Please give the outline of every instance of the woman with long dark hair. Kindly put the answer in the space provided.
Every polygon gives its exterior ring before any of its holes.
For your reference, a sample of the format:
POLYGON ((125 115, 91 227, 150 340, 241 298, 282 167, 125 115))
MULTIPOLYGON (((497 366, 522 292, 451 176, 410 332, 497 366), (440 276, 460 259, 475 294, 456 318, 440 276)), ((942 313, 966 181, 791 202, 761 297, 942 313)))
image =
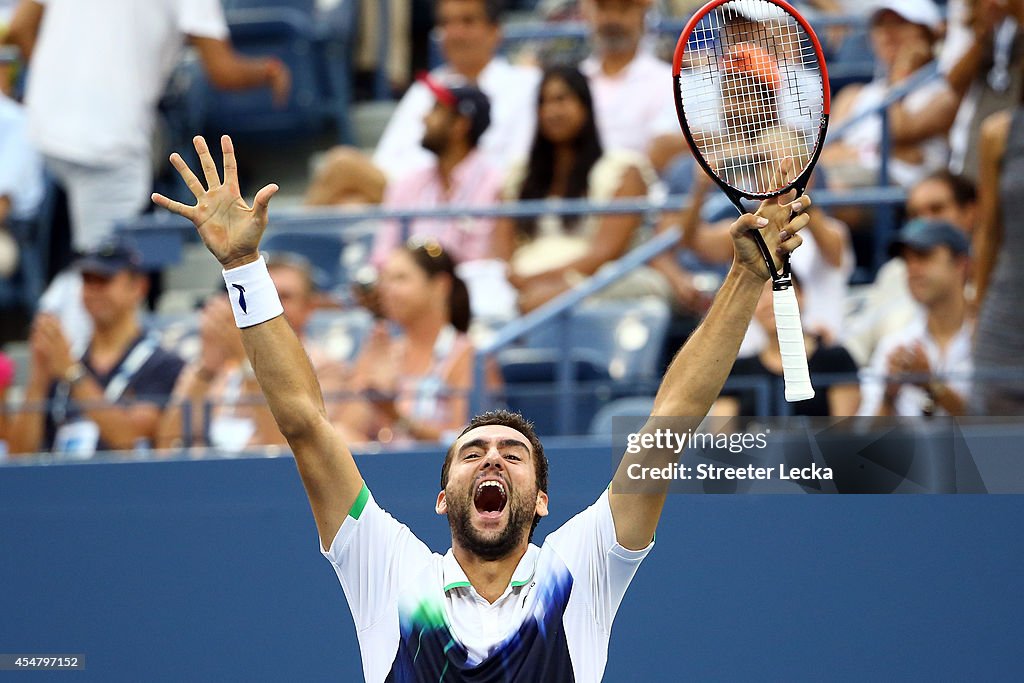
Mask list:
POLYGON ((378 322, 365 341, 356 362, 350 387, 365 397, 344 406, 340 420, 347 439, 386 443, 398 440, 439 440, 447 431, 459 428, 468 420, 468 401, 466 395, 472 383, 473 348, 467 334, 471 320, 468 289, 455 272, 455 262, 437 241, 429 240, 396 249, 385 262, 378 281, 380 307, 385 319, 378 322))
MULTIPOLYGON (((645 196, 653 173, 643 156, 629 151, 603 150, 598 133, 590 90, 585 77, 574 67, 557 66, 546 69, 538 93, 537 130, 527 163, 511 173, 505 192, 506 200, 567 199, 588 199, 595 202, 645 196)), ((509 281, 519 292, 519 309, 527 313, 597 271, 602 265, 623 255, 632 242, 643 218, 638 214, 594 216, 543 216, 539 218, 503 219, 495 230, 496 255, 509 263, 509 281)), ((611 290, 608 295, 666 294, 663 281, 645 268, 611 290)))

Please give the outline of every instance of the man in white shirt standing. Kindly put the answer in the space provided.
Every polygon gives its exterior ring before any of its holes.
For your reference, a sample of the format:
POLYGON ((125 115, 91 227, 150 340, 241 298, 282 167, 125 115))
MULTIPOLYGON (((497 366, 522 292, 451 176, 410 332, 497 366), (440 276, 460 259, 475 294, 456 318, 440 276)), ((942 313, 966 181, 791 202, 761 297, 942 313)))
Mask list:
MULTIPOLYGON (((436 6, 436 26, 440 33, 440 45, 446 64, 430 73, 432 80, 448 87, 475 86, 488 97, 491 111, 491 124, 477 147, 495 167, 503 171, 527 156, 535 126, 536 93, 540 77, 539 71, 533 67, 515 66, 496 54, 501 41, 500 0, 439 0, 436 6)), ((307 191, 305 201, 307 205, 378 204, 383 200, 386 185, 407 173, 433 164, 435 160, 432 154, 421 146, 425 118, 434 106, 435 94, 421 81, 417 81, 407 91, 390 119, 371 159, 357 149, 343 146, 330 150, 307 191)))
POLYGON ((17 46, 30 65, 25 98, 31 138, 45 157, 49 168, 68 193, 74 249, 81 251, 92 249, 110 235, 115 222, 141 213, 152 188, 152 165, 149 156, 158 100, 186 42, 195 47, 213 85, 226 90, 270 86, 279 102, 285 100, 291 85, 287 68, 277 59, 246 58, 233 51, 219 0, 91 0, 24 0, 18 8, 5 41, 17 46))
POLYGON ((961 415, 965 412, 972 368, 971 339, 973 325, 968 317, 964 290, 968 266, 969 242, 964 232, 951 224, 940 220, 914 219, 897 234, 891 250, 905 259, 909 291, 920 307, 918 315, 904 328, 882 338, 873 354, 871 364, 862 382, 860 414, 870 416, 961 415))
POLYGON ((649 0, 583 0, 583 14, 591 28, 593 54, 581 63, 580 70, 589 80, 594 102, 596 119, 603 147, 608 150, 631 150, 648 156, 660 175, 676 156, 687 149, 680 129, 671 90, 671 67, 642 46, 645 30, 645 17, 650 4, 649 0))
MULTIPOLYGON (((80 252, 92 250, 111 236, 115 223, 141 214, 152 188, 151 146, 160 95, 187 42, 195 48, 211 82, 219 89, 271 88, 276 102, 285 102, 291 86, 287 67, 276 58, 250 58, 233 51, 220 0, 21 0, 4 41, 18 47, 29 66, 25 100, 31 138, 43 155, 48 169, 67 193, 73 249, 80 252)), ((75 271, 65 271, 50 285, 42 306, 60 312, 63 327, 77 345, 92 334, 89 320, 81 306, 81 279, 75 271)))
MULTIPOLYGON (((258 192, 250 209, 239 195, 236 158, 229 137, 221 139, 224 162, 223 183, 204 139, 195 138, 206 183, 200 181, 177 154, 170 159, 196 197, 197 206, 187 206, 155 194, 154 202, 194 222, 204 242, 224 268, 224 278, 246 351, 278 426, 291 447, 313 511, 323 553, 332 562, 348 600, 356 626, 366 681, 479 680, 597 682, 604 673, 612 622, 626 589, 651 546, 668 490, 668 480, 646 481, 642 492, 626 487, 633 468, 669 466, 680 458, 673 449, 643 449, 625 455, 611 485, 593 505, 550 534, 541 548, 529 543, 536 521, 548 514, 547 459, 531 425, 520 416, 500 410, 475 417, 446 452, 434 511, 449 518, 453 548, 444 556, 433 553, 411 531, 380 508, 362 478, 350 450, 328 421, 316 377, 297 337, 282 316, 282 307, 258 247, 268 220, 268 204, 278 186, 270 184, 258 192)), ((766 200, 756 215, 743 215, 732 226, 736 258, 709 313, 669 366, 655 400, 652 416, 680 416, 672 426, 681 433, 695 429, 722 388, 769 273, 748 231, 760 228, 771 252, 783 256, 799 246, 810 199, 805 196, 789 204, 766 200)), ((641 437, 654 438, 654 426, 648 422, 641 437)))

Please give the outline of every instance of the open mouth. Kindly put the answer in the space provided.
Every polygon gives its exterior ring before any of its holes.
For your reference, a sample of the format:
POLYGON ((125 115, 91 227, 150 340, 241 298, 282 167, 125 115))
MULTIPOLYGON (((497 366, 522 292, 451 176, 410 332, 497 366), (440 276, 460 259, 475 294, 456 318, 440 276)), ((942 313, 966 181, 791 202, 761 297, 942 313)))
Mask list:
POLYGON ((478 513, 487 518, 496 518, 500 516, 507 503, 507 494, 503 483, 495 480, 488 480, 479 484, 474 495, 474 504, 478 513))

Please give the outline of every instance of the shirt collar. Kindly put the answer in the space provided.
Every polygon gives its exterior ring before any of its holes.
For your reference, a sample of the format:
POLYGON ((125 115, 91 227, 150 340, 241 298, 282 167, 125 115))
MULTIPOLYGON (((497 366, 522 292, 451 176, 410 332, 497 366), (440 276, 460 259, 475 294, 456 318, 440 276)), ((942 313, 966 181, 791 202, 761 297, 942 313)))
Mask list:
POLYGON ((645 61, 652 58, 652 56, 648 49, 641 45, 631 61, 618 73, 613 76, 609 76, 604 73, 601 66, 601 60, 598 55, 592 54, 585 58, 580 64, 580 70, 583 75, 590 79, 600 76, 611 79, 619 80, 624 79, 631 75, 635 70, 644 65, 645 61))
MULTIPOLYGON (((457 588, 470 588, 472 585, 450 548, 443 558, 442 566, 444 586, 444 592, 457 588)), ((510 583, 510 587, 515 588, 529 583, 533 578, 540 549, 535 544, 530 544, 527 550, 514 571, 510 583)))

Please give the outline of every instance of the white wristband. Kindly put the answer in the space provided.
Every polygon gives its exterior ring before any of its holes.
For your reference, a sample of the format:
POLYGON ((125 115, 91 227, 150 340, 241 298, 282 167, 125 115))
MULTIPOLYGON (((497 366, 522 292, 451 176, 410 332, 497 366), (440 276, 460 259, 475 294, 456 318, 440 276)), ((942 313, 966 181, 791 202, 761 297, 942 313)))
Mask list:
POLYGON ((270 276, 262 254, 257 260, 239 267, 222 271, 237 326, 244 329, 265 322, 282 314, 283 310, 276 288, 270 276))

